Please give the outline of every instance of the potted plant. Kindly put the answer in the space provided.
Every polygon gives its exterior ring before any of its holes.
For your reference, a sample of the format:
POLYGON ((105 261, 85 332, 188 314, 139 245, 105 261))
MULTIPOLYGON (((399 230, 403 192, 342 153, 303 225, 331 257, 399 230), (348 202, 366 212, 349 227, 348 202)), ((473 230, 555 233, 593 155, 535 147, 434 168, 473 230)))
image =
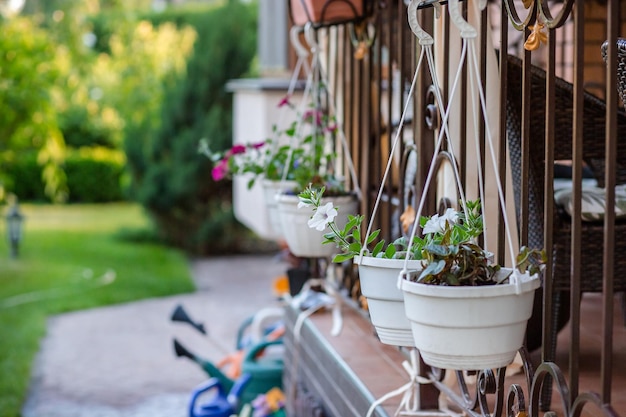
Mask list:
MULTIPOLYGON (((299 123, 295 123, 284 134, 294 138, 293 142, 299 143, 298 147, 293 149, 289 164, 290 174, 294 180, 293 187, 281 190, 276 197, 279 215, 285 240, 291 252, 296 256, 314 258, 330 258, 338 251, 335 247, 323 245, 321 229, 308 227, 310 215, 299 209, 302 205, 298 195, 306 189, 323 190, 327 193, 323 198, 324 204, 339 206, 348 213, 356 213, 358 201, 355 194, 346 190, 343 178, 335 174, 334 168, 335 154, 329 150, 334 135, 338 134, 338 128, 333 118, 318 106, 303 112, 299 123)), ((342 228, 348 220, 344 219, 339 221, 342 228)))
MULTIPOLYGON (((515 269, 492 264, 491 255, 472 240, 459 239, 459 226, 471 219, 481 219, 479 202, 468 202, 457 217, 460 221, 447 220, 439 225, 442 238, 438 243, 432 242, 421 247, 423 268, 418 271, 409 271, 401 282, 406 314, 411 324, 415 345, 426 363, 434 367, 461 370, 473 370, 502 367, 511 363, 523 342, 527 321, 531 316, 534 294, 540 283, 539 275, 546 260, 545 251, 523 247, 517 257, 515 269)), ((476 227, 482 228, 482 223, 476 223, 476 227)))
MULTIPOLYGON (((261 184, 272 236, 282 238, 282 233, 275 195, 282 189, 290 189, 295 187, 295 172, 293 168, 289 170, 284 169, 288 159, 292 159, 292 165, 301 158, 305 150, 301 148, 293 148, 288 144, 288 140, 295 130, 295 122, 282 131, 274 124, 272 137, 262 141, 235 145, 223 152, 213 152, 210 148, 206 139, 200 141, 199 151, 210 159, 213 164, 211 174, 214 181, 218 181, 236 176, 245 176, 247 180, 247 188, 251 189, 257 182, 261 184), (287 175, 283 178, 285 171, 287 175)), ((279 107, 289 105, 288 96, 279 102, 279 107)))
POLYGON ((218 181, 238 175, 247 177, 247 188, 251 189, 258 181, 261 185, 269 223, 270 235, 277 238, 282 238, 282 233, 275 196, 281 187, 292 187, 294 183, 292 176, 288 176, 283 182, 281 177, 289 152, 289 146, 278 144, 276 140, 268 139, 264 141, 244 144, 236 144, 223 153, 214 153, 210 151, 205 140, 201 141, 200 150, 212 160, 214 164, 211 173, 213 180, 218 181))
POLYGON ((290 97, 286 96, 279 102, 278 107, 288 107, 297 112, 297 118, 283 129, 273 126, 273 138, 264 141, 245 144, 237 144, 224 152, 212 152, 204 138, 200 143, 200 151, 213 161, 212 178, 217 181, 237 175, 244 175, 248 177, 247 187, 251 188, 257 181, 261 181, 270 224, 277 235, 284 239, 292 253, 299 257, 319 258, 333 256, 335 249, 321 245, 321 233, 309 229, 306 225, 308 218, 297 210, 298 202, 297 194, 309 185, 316 187, 324 186, 328 191, 328 197, 349 212, 356 212, 357 201, 354 194, 346 191, 343 184, 343 179, 335 175, 333 165, 335 154, 328 150, 331 140, 338 132, 338 126, 334 119, 319 104, 300 113, 290 101, 290 97))
POLYGON ((309 221, 309 226, 328 231, 324 236, 323 244, 334 244, 341 252, 334 257, 333 262, 342 262, 353 260, 358 267, 362 294, 367 299, 370 318, 382 343, 398 346, 415 346, 410 323, 405 315, 404 296, 398 285, 399 274, 404 270, 419 271, 422 267, 422 248, 428 245, 441 243, 444 238, 440 225, 449 222, 459 223, 454 238, 457 242, 474 239, 482 233, 482 218, 471 218, 464 222, 457 222, 458 213, 451 209, 441 215, 436 215, 430 218, 422 217, 420 221, 425 237, 414 237, 410 246, 404 236, 388 244, 383 240, 378 239, 381 230, 375 230, 368 236, 362 236, 361 227, 365 216, 348 214, 347 221, 339 224, 336 220, 338 213, 337 208, 323 200, 324 189, 316 189, 309 187, 299 195, 301 206, 312 207, 313 214, 309 221))
MULTIPOLYGON (((510 315, 516 317, 512 327, 503 329, 506 342, 496 340, 488 345, 506 350, 505 358, 485 352, 484 362, 459 364, 446 357, 446 367, 461 369, 481 369, 486 364, 498 367, 505 362, 510 363, 522 343, 526 324, 531 312, 534 290, 538 288, 540 267, 546 262, 546 252, 522 247, 517 259, 516 271, 491 264, 492 256, 474 242, 483 232, 483 221, 479 201, 466 201, 466 209, 458 212, 450 208, 443 214, 419 218, 424 237, 414 237, 409 245, 407 239, 402 237, 387 245, 383 240, 377 241, 379 229, 364 239, 361 234, 362 215, 347 215, 348 220, 344 227, 339 227, 335 221, 337 209, 321 202, 322 191, 309 188, 299 195, 303 206, 310 206, 314 212, 308 225, 328 231, 324 236, 326 245, 334 243, 341 251, 332 261, 339 262, 353 259, 358 266, 362 292, 367 299, 372 322, 382 343, 403 346, 415 346, 422 351, 425 343, 435 343, 436 338, 432 331, 426 335, 415 322, 430 320, 468 321, 474 315, 471 309, 485 306, 489 297, 479 298, 482 291, 490 294, 495 299, 505 294, 514 296, 499 299, 499 304, 508 313, 492 312, 489 317, 480 316, 478 321, 510 315), (414 295, 420 291, 434 293, 439 289, 451 294, 451 298, 459 301, 461 311, 451 316, 449 301, 436 305, 426 304, 414 295), (402 272, 411 279, 402 279, 398 289, 398 277, 402 272), (464 289, 469 290, 468 303, 464 305, 464 289), (515 306, 520 305, 520 312, 511 312, 515 306), (469 307, 476 302, 479 307, 469 307), (518 281, 511 280, 514 274, 518 281)), ((464 339, 442 341, 439 348, 442 352, 447 348, 470 351, 469 342, 464 339)), ((440 367, 444 362, 428 359, 429 350, 425 349, 424 360, 431 365, 440 367)), ((480 337, 471 343, 478 344, 478 352, 486 350, 480 337)), ((455 332, 444 327, 444 331, 455 332)))

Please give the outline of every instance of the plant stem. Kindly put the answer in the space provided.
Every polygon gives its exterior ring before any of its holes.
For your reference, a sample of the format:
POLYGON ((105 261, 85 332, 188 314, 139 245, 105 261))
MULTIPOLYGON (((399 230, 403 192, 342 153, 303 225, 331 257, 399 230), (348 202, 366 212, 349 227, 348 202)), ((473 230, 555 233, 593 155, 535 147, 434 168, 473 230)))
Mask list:
POLYGON ((328 225, 332 232, 338 237, 341 242, 342 248, 345 252, 349 247, 350 243, 341 235, 334 221, 329 223, 328 224, 328 225))

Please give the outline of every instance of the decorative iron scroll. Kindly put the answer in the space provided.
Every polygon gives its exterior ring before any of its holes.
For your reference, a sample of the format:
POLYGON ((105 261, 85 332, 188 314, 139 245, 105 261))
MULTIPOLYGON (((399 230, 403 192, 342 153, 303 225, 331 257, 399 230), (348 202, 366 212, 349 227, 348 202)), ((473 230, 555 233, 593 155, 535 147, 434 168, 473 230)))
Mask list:
POLYGON ((601 399, 596 393, 582 393, 574 401, 570 401, 570 392, 562 372, 556 364, 544 361, 535 371, 525 347, 519 351, 522 358, 525 384, 517 383, 506 385, 506 368, 477 371, 475 384, 467 385, 466 376, 462 371, 454 371, 458 387, 456 391, 444 382, 445 371, 433 367, 427 376, 435 387, 467 415, 473 417, 524 417, 528 416, 536 417, 545 412, 544 416, 558 416, 580 417, 584 411, 593 415, 612 417, 619 416, 610 405, 603 404, 601 399), (543 385, 547 376, 551 376, 555 381, 559 399, 559 411, 541 411, 540 397, 543 385))

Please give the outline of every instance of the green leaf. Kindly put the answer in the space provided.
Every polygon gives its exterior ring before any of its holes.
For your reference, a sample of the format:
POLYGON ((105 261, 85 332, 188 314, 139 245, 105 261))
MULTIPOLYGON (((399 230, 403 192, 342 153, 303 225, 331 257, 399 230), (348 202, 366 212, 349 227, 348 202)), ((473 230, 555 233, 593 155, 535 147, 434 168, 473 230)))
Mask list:
POLYGON ((356 226, 359 222, 359 218, 356 216, 348 215, 348 221, 344 229, 347 230, 348 230, 356 226))
POLYGON ((451 254, 451 250, 449 246, 445 245, 431 244, 424 249, 428 252, 434 255, 443 257, 447 256, 451 254))
POLYGON ((389 245, 385 251, 384 257, 388 259, 392 259, 396 252, 396 250, 395 246, 391 245, 389 245))
POLYGON ((456 286, 460 285, 460 282, 458 278, 452 273, 449 273, 445 274, 445 280, 448 284, 452 286, 456 286))
POLYGON ((425 267, 420 276, 419 279, 421 279, 430 275, 436 275, 442 272, 445 267, 446 263, 445 260, 437 260, 439 261, 434 261, 430 263, 425 267))
POLYGON ((382 250, 385 244, 385 242, 386 241, 382 240, 377 243, 372 251, 372 255, 373 257, 377 257, 378 255, 382 250))
POLYGON ((368 245, 374 241, 379 235, 380 233, 380 229, 376 229, 378 230, 373 231, 370 235, 367 240, 367 245, 368 245))
POLYGON ((360 243, 354 242, 355 243, 351 243, 348 247, 348 250, 352 252, 359 253, 361 253, 360 252, 362 248, 360 243))
POLYGON ((341 254, 336 254, 332 261, 334 263, 341 263, 348 260, 352 259, 354 257, 354 253, 345 253, 341 254))

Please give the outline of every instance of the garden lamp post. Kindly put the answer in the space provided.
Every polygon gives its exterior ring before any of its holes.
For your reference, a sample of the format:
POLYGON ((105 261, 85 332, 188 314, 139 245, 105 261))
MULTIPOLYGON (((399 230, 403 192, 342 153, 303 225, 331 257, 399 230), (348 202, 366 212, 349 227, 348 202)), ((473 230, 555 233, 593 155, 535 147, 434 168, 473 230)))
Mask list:
POLYGON ((8 240, 9 240, 11 257, 14 258, 18 257, 19 247, 22 236, 22 226, 24 218, 19 209, 17 198, 13 198, 6 216, 8 240))

